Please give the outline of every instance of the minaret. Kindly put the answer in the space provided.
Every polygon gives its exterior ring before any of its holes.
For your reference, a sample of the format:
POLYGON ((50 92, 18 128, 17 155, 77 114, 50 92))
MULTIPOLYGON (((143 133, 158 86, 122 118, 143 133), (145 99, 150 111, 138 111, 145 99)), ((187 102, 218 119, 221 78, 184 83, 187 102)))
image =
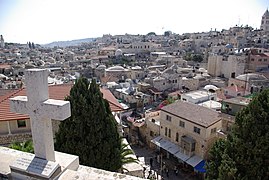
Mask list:
POLYGON ((269 32, 269 14, 268 7, 267 9, 263 15, 262 18, 261 22, 261 26, 260 29, 266 32, 269 32))
POLYGON ((0 37, 0 48, 4 48, 5 46, 4 40, 2 34, 0 37))

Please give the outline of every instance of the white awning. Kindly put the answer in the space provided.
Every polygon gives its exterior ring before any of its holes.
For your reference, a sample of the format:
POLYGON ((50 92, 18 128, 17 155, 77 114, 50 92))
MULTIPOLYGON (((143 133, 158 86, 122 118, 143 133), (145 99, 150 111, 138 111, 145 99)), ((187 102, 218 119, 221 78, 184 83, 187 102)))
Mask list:
POLYGON ((169 146, 169 143, 167 139, 166 141, 163 137, 159 136, 155 138, 150 141, 160 147, 165 149, 165 147, 169 146))
POLYGON ((157 137, 151 140, 151 142, 164 149, 168 151, 173 154, 174 154, 179 151, 179 149, 178 145, 175 144, 164 138, 160 136, 157 137))
POLYGON ((179 159, 182 159, 180 160, 185 161, 190 158, 190 157, 184 154, 179 151, 180 152, 178 152, 175 154, 173 155, 179 159))
POLYGON ((151 140, 151 142, 155 144, 161 140, 163 138, 161 136, 157 136, 157 137, 151 140))
POLYGON ((198 164, 203 160, 202 158, 196 155, 193 156, 186 161, 186 163, 187 163, 193 167, 194 167, 198 164))
POLYGON ((172 145, 166 150, 172 154, 174 154, 180 151, 179 147, 178 146, 178 145, 171 143, 172 145))
POLYGON ((167 140, 160 136, 159 136, 155 138, 150 141, 152 142, 158 146, 164 149, 183 161, 185 161, 190 158, 190 157, 180 152, 180 148, 177 144, 173 143, 168 140, 167 140))

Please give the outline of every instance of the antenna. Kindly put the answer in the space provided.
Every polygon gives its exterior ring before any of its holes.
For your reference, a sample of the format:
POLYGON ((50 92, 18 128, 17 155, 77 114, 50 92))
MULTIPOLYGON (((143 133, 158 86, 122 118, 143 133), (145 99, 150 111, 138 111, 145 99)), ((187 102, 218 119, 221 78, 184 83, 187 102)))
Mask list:
POLYGON ((240 15, 238 18, 238 28, 240 25, 240 15))

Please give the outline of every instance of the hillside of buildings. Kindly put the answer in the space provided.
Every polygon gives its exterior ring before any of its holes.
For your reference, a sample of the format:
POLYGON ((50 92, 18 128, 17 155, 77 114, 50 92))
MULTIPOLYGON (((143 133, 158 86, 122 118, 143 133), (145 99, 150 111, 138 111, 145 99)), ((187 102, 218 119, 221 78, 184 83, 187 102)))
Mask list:
POLYGON ((94 38, 86 38, 82 39, 78 39, 66 41, 56 41, 46 44, 41 45, 44 47, 48 47, 52 48, 56 46, 57 47, 61 47, 74 46, 78 46, 84 43, 88 43, 93 41, 96 39, 94 38))
MULTIPOLYGON (((145 147, 151 151, 157 170, 163 167, 163 161, 169 164, 171 170, 174 166, 187 176, 204 177, 206 172, 205 164, 209 157, 209 152, 214 143, 219 139, 225 139, 231 132, 235 123, 236 114, 246 107, 262 91, 269 88, 269 14, 268 9, 261 18, 261 29, 254 29, 249 26, 235 26, 220 31, 212 30, 204 32, 177 34, 167 30, 163 35, 157 35, 153 32, 145 35, 134 35, 130 34, 118 35, 107 34, 93 40, 77 45, 71 43, 81 43, 82 41, 63 42, 64 45, 55 43, 48 46, 34 46, 30 43, 22 44, 5 43, 3 35, 1 36, 0 57, 0 108, 0 129, 0 145, 9 145, 13 140, 24 141, 31 138, 31 129, 29 116, 10 112, 9 105, 9 98, 20 95, 25 95, 25 71, 34 68, 45 69, 49 71, 48 81, 49 91, 56 99, 63 100, 77 79, 82 76, 91 81, 95 79, 102 91, 104 98, 108 100, 112 112, 118 123, 121 135, 126 138, 129 144, 135 148, 145 147)), ((53 134, 57 131, 58 124, 54 124, 53 134)))

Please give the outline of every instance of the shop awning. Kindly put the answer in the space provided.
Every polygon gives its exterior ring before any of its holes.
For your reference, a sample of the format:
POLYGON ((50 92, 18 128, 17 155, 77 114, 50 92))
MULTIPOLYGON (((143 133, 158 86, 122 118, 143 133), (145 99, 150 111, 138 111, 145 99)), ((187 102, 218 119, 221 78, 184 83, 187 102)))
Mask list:
POLYGON ((205 161, 203 160, 195 166, 194 169, 198 171, 198 172, 205 173, 206 172, 205 165, 205 161))
POLYGON ((200 163, 200 162, 204 160, 200 157, 196 155, 195 155, 191 157, 185 162, 187 163, 193 167, 194 167, 200 163))
POLYGON ((167 139, 166 141, 163 137, 159 136, 151 140, 151 142, 160 147, 164 149, 168 146, 170 145, 167 139))
POLYGON ((190 157, 180 152, 176 152, 178 153, 174 154, 175 158, 176 156, 177 158, 183 160, 181 161, 185 161, 190 158, 190 157))
POLYGON ((171 146, 166 150, 172 154, 174 154, 180 151, 179 146, 173 143, 171 143, 171 146))
POLYGON ((180 148, 177 144, 173 143, 168 140, 167 140, 160 136, 157 137, 151 140, 151 142, 162 148, 172 154, 177 158, 182 159, 180 160, 185 161, 190 158, 190 157, 180 152, 180 148))

